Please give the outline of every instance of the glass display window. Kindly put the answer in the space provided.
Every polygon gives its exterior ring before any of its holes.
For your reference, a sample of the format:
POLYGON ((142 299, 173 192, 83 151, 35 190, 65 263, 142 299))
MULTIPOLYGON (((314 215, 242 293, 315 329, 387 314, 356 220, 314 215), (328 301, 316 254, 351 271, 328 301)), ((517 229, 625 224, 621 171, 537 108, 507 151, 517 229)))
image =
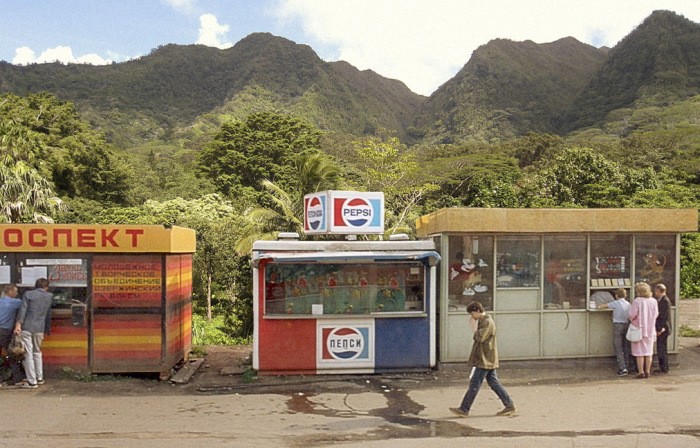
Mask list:
POLYGON ((631 257, 631 235, 596 235, 591 237, 590 254, 590 286, 592 290, 601 289, 615 289, 621 287, 627 288, 631 286, 631 273, 630 269, 631 257))
POLYGON ((480 302, 486 310, 493 310, 493 264, 494 240, 492 236, 461 235, 449 237, 448 296, 448 311, 454 312, 458 311, 465 312, 468 304, 474 301, 480 302))
POLYGON ((552 310, 567 309, 586 309, 587 249, 587 238, 583 236, 546 236, 544 240, 544 276, 543 295, 544 309, 552 310))
POLYGON ((497 239, 497 252, 496 256, 497 270, 496 280, 498 288, 539 288, 541 285, 540 279, 541 247, 541 239, 537 236, 504 236, 497 239))
POLYGON ((672 304, 675 304, 676 293, 675 288, 675 277, 676 237, 673 235, 657 235, 638 235, 635 239, 635 277, 636 281, 642 281, 648 283, 653 291, 655 286, 660 283, 664 284, 667 289, 667 294, 672 304))
POLYGON ((350 264, 326 264, 317 262, 297 263, 268 263, 265 268, 265 315, 293 314, 297 315, 362 314, 397 312, 425 312, 425 268, 421 262, 401 262, 373 263, 360 261, 350 264))
POLYGON ((53 295, 52 308, 70 308, 72 304, 86 303, 88 295, 88 260, 84 255, 72 254, 32 254, 26 256, 18 257, 18 262, 16 266, 16 275, 17 283, 21 293, 34 288, 37 279, 44 278, 49 279, 49 290, 53 295))

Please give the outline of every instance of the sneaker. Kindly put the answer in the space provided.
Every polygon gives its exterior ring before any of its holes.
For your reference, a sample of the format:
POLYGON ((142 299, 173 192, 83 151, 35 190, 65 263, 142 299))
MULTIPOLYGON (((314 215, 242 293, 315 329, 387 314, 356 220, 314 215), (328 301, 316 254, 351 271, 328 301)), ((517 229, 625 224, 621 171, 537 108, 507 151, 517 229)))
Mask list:
POLYGON ((618 376, 624 376, 628 375, 628 370, 624 369, 619 371, 618 372, 618 376))
POLYGON ((514 405, 513 405, 506 407, 495 415, 500 416, 510 416, 515 414, 516 410, 514 405))
POLYGON ((34 389, 38 388, 38 385, 36 384, 32 384, 27 382, 20 385, 22 386, 19 387, 26 389, 34 389))
POLYGON ((41 379, 39 380, 37 380, 37 384, 40 385, 41 385, 45 384, 45 380, 41 379))
POLYGON ((26 379, 24 379, 19 381, 12 384, 15 386, 21 386, 28 383, 26 379))
POLYGON ((461 409, 452 407, 448 409, 454 414, 460 417, 468 417, 469 413, 468 411, 464 411, 461 409))

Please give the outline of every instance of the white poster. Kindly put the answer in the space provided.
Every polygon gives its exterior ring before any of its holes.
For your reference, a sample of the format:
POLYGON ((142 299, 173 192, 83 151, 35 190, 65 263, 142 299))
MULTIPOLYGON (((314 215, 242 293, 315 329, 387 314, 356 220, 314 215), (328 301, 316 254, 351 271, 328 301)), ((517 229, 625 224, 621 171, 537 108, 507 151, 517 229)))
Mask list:
POLYGON ((6 284, 11 283, 11 270, 10 266, 6 265, 2 265, 4 266, 0 266, 0 284, 6 284))
POLYGON ((21 267, 21 286, 27 286, 34 287, 37 279, 43 278, 47 278, 47 266, 37 266, 35 267, 21 267))

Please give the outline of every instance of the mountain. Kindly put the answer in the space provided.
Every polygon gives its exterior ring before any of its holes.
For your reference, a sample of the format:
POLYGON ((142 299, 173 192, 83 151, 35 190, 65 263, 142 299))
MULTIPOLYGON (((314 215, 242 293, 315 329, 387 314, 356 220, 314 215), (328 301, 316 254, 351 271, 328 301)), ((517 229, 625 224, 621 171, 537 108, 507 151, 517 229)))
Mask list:
POLYGON ((653 105, 664 107, 700 94, 700 25, 670 11, 655 11, 610 51, 606 60, 599 70, 568 108, 559 126, 559 131, 564 133, 592 125, 600 125, 606 121, 610 112, 618 109, 653 105))
POLYGON ((223 106, 243 92, 263 92, 273 95, 280 108, 299 111, 321 129, 359 134, 379 128, 402 130, 409 124, 415 111, 425 98, 412 92, 400 81, 386 79, 370 71, 360 71, 346 63, 327 63, 321 60, 311 48, 267 33, 254 33, 243 39, 231 48, 224 50, 198 45, 165 45, 136 60, 105 66, 46 64, 19 66, 0 61, 0 90, 20 94, 48 90, 61 99, 73 101, 93 125, 110 131, 110 138, 122 147, 157 138, 167 138, 170 132, 178 126, 188 126, 196 117, 223 106))
POLYGON ((533 132, 574 136, 586 142, 592 137, 621 138, 636 130, 651 131, 672 127, 685 121, 693 125, 699 102, 693 97, 700 94, 700 25, 670 11, 656 11, 613 48, 596 48, 568 37, 544 44, 497 39, 477 48, 461 70, 428 98, 411 92, 402 82, 385 78, 369 70, 361 71, 346 62, 323 62, 310 47, 265 33, 251 34, 226 51, 199 45, 165 45, 136 60, 104 66, 47 64, 16 66, 0 61, 0 92, 27 93, 48 90, 61 99, 73 101, 82 114, 94 127, 104 130, 111 142, 122 148, 134 148, 150 142, 188 142, 193 151, 205 144, 223 121, 263 110, 281 111, 306 119, 324 131, 363 136, 384 129, 395 132, 406 144, 423 143, 497 142, 533 132))
POLYGON ((570 36, 551 43, 537 44, 531 41, 517 42, 504 39, 496 39, 476 49, 467 63, 454 77, 439 88, 423 105, 416 120, 416 127, 421 130, 429 141, 447 143, 469 140, 489 141, 503 139, 521 135, 529 131, 540 132, 554 132, 561 113, 565 111, 605 61, 606 51, 581 43, 570 36))

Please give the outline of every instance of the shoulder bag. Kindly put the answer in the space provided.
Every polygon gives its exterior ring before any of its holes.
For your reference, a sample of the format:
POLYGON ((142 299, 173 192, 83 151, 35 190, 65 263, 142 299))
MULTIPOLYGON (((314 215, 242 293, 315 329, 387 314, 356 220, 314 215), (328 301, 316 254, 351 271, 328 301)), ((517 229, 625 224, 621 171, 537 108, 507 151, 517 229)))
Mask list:
POLYGON ((626 336, 626 339, 631 342, 638 342, 642 340, 642 338, 641 329, 633 324, 630 323, 626 336))

